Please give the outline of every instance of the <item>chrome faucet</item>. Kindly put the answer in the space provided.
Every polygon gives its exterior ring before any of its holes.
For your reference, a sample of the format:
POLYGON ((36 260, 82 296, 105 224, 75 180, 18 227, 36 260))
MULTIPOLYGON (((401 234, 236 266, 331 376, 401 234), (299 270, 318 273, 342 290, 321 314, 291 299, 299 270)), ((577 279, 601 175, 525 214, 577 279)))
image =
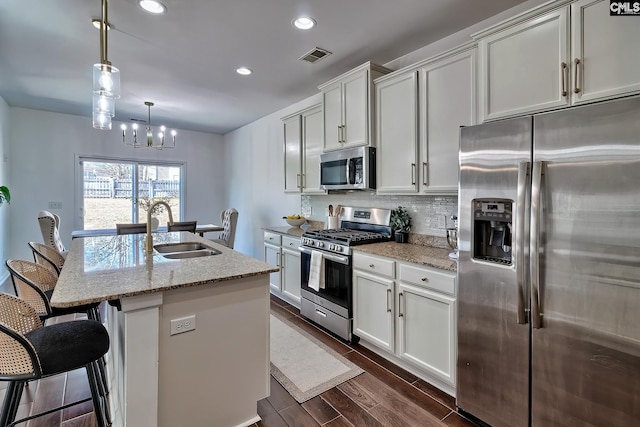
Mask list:
POLYGON ((146 234, 147 232, 146 241, 146 250, 147 254, 153 254, 153 240, 151 232, 151 219, 153 210, 157 205, 162 204, 167 208, 169 217, 169 225, 173 225, 173 221, 171 207, 167 202, 163 201, 155 201, 149 208, 147 214, 147 225, 146 234))

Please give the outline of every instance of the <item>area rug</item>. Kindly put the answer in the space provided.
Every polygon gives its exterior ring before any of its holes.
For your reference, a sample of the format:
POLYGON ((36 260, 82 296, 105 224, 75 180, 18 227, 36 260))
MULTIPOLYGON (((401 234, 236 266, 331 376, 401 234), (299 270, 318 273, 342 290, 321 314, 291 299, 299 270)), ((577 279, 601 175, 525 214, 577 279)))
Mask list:
POLYGON ((315 338, 280 316, 272 313, 270 317, 271 337, 270 343, 271 353, 271 374, 291 395, 297 402, 302 403, 364 372, 363 370, 315 338))

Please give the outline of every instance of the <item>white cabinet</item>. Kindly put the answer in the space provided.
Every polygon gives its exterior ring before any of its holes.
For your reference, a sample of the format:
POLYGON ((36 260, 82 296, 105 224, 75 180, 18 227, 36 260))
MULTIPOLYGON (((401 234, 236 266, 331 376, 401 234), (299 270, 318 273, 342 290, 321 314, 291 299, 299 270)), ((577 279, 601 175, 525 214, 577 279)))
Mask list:
POLYGON ((416 167, 418 156, 418 85, 417 70, 397 75, 375 82, 376 96, 376 129, 378 162, 377 193, 406 193, 417 192, 416 167))
POLYGON ((418 172, 420 192, 434 194, 457 194, 459 170, 459 137, 460 127, 477 124, 476 48, 472 48, 429 63, 419 69, 420 153, 420 165, 418 172))
POLYGON ((393 279, 395 263, 389 260, 362 254, 354 254, 353 260, 354 264, 353 283, 353 324, 354 334, 376 346, 390 352, 395 352, 395 331, 394 298, 395 288, 393 279))
POLYGON ((629 16, 609 16, 610 1, 600 0, 580 0, 571 4, 571 26, 572 30, 571 49, 572 54, 571 61, 574 68, 571 92, 573 103, 575 104, 640 92, 640 24, 637 17, 629 16), (580 61, 576 68, 576 60, 580 61))
POLYGON ((283 236, 277 233, 266 231, 264 233, 264 260, 269 264, 280 267, 280 271, 274 273, 270 273, 270 288, 272 293, 297 307, 300 307, 301 259, 299 249, 301 239, 289 236, 283 236))
POLYGON ((371 344, 373 349, 381 349, 387 357, 401 365, 422 373, 437 386, 451 392, 455 389, 456 343, 456 319, 455 274, 415 264, 394 261, 387 258, 363 254, 356 252, 354 256, 353 293, 354 334, 366 345, 371 344))
POLYGON ((288 301, 294 301, 298 307, 300 305, 301 273, 301 257, 299 249, 300 243, 300 239, 284 236, 282 239, 282 276, 281 291, 288 301))
POLYGON ((323 135, 323 121, 322 108, 319 104, 312 107, 283 118, 284 134, 285 192, 289 192, 309 194, 323 194, 327 193, 320 187, 319 159, 323 149, 324 140, 323 135))
POLYGON ((399 264, 399 280, 397 284, 398 303, 397 352, 398 356, 428 372, 447 384, 455 385, 456 345, 455 341, 456 331, 454 280, 451 275, 407 264, 399 264))
POLYGON ((353 146, 366 145, 375 145, 374 141, 372 112, 373 100, 374 98, 372 80, 389 72, 386 68, 368 62, 318 87, 323 93, 324 129, 324 150, 329 151, 353 146))
MULTIPOLYGON (((609 2, 605 0, 580 0, 568 6, 545 12, 533 10, 517 20, 504 23, 478 34, 481 63, 481 115, 483 121, 563 107, 580 103, 640 92, 640 49, 636 42, 640 37, 640 24, 627 17, 609 16, 609 2)), ((554 5, 568 3, 561 1, 554 5)))
MULTIPOLYGON (((269 264, 277 267, 281 267, 281 236, 278 234, 265 231, 264 234, 264 261, 269 264)), ((271 290, 280 291, 281 281, 281 271, 270 273, 270 286, 271 290)))
POLYGON ((301 123, 299 114, 295 116, 283 119, 284 131, 284 153, 285 175, 285 183, 284 188, 285 192, 300 192, 302 183, 301 170, 301 123))
POLYGON ((419 192, 427 194, 456 194, 458 184, 458 167, 459 127, 476 124, 476 89, 475 78, 476 49, 470 46, 465 46, 455 50, 375 80, 376 96, 376 132, 378 148, 378 172, 377 193, 382 194, 409 194, 419 192))

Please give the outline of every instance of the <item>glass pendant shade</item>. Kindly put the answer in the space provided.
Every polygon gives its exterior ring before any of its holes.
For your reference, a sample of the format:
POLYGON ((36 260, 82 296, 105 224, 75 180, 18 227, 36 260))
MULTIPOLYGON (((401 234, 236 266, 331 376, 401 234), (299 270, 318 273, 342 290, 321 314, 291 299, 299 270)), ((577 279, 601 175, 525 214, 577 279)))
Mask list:
POLYGON ((93 94, 93 113, 103 113, 107 114, 111 117, 115 117, 115 99, 111 98, 101 95, 93 94))
POLYGON ((120 73, 119 69, 109 64, 98 63, 93 65, 93 93, 99 95, 115 99, 120 98, 120 73))
POLYGON ((112 130, 112 121, 111 117, 109 113, 103 112, 99 112, 93 111, 93 128, 101 130, 112 130))

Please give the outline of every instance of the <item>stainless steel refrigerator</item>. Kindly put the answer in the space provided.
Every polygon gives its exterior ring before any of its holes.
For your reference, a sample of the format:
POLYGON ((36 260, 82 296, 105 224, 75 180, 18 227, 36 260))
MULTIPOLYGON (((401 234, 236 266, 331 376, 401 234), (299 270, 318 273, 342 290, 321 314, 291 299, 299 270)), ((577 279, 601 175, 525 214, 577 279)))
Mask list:
POLYGON ((640 98, 636 97, 462 128, 460 144, 457 406, 461 410, 493 426, 515 427, 640 426, 640 98))

